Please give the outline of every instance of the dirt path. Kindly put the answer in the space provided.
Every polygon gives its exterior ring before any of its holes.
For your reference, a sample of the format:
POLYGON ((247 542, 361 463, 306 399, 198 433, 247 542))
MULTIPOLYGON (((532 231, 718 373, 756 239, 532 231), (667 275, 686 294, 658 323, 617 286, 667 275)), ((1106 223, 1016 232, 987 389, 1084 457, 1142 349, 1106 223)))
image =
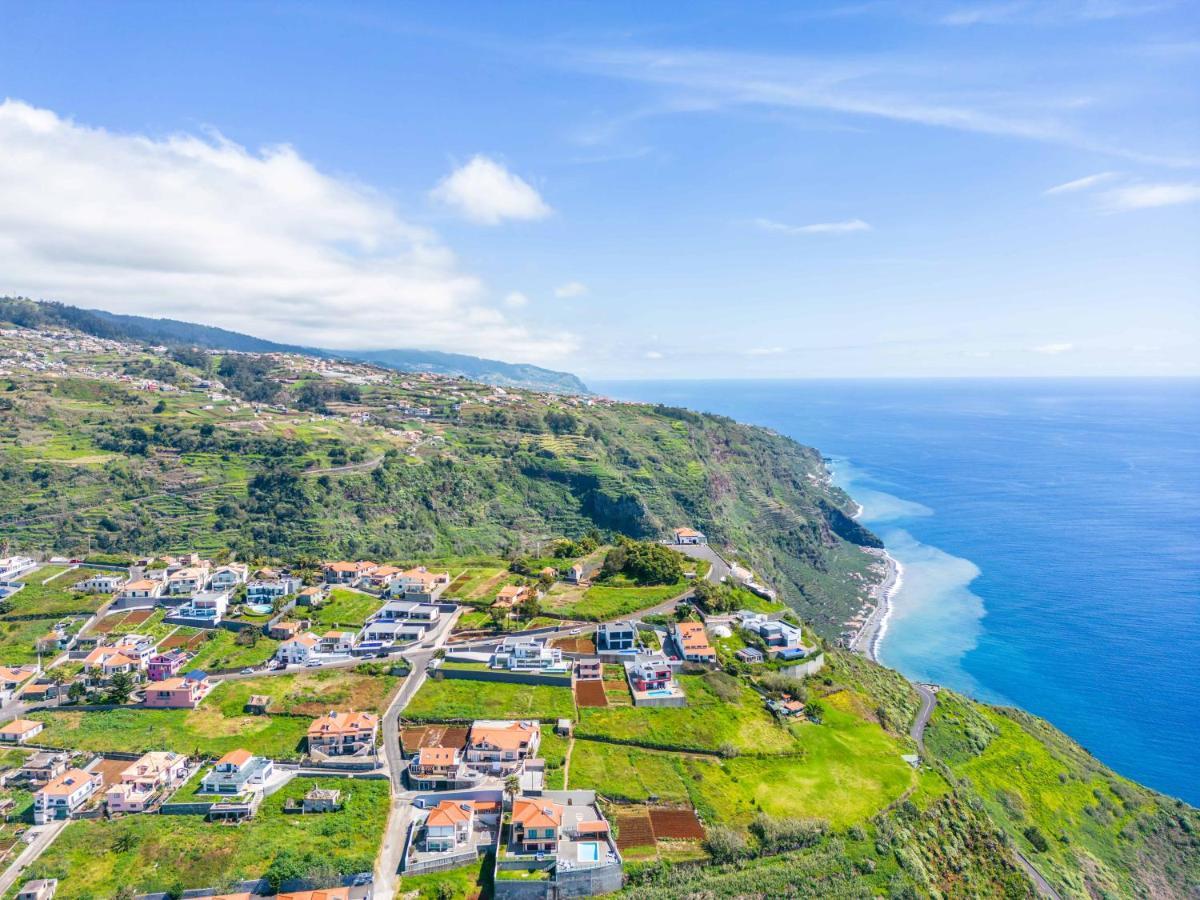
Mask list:
POLYGON ((569 783, 569 769, 572 752, 575 744, 575 740, 573 736, 569 740, 568 745, 564 759, 563 772, 563 790, 567 790, 569 783))

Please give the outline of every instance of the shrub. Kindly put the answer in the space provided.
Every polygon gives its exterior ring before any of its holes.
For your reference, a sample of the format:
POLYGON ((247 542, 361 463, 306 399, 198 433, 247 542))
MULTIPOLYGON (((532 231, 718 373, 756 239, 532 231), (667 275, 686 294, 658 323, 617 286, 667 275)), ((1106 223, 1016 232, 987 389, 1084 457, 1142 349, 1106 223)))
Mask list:
POLYGON ((1039 852, 1045 852, 1050 848, 1047 840, 1035 824, 1024 829, 1023 834, 1032 846, 1039 852))
POLYGON ((749 827, 758 840, 762 852, 773 854, 814 846, 820 842, 828 832, 829 826, 824 820, 786 817, 776 818, 759 813, 749 827))
POLYGON ((738 830, 725 826, 715 825, 708 829, 704 846, 715 862, 720 863, 732 862, 750 855, 749 846, 745 836, 738 830))

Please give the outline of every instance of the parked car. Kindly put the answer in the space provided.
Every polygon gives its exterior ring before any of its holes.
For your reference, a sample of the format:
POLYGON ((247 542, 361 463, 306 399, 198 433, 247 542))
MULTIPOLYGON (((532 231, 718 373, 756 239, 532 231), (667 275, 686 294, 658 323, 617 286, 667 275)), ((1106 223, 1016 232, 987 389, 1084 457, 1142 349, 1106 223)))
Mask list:
POLYGON ((246 667, 241 670, 241 674, 246 675, 254 674, 254 669, 250 667, 246 667))
POLYGON ((308 661, 304 664, 306 668, 307 667, 319 667, 322 665, 321 661, 314 659, 308 661))

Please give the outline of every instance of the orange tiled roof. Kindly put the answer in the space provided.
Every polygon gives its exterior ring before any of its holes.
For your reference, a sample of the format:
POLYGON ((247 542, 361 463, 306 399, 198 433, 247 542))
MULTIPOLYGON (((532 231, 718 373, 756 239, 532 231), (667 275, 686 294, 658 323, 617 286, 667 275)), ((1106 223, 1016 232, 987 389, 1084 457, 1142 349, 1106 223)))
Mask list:
POLYGON ((534 734, 540 730, 537 725, 521 722, 514 722, 502 727, 473 725, 470 732, 470 744, 475 745, 485 741, 490 744, 503 750, 516 750, 530 743, 534 734))
POLYGON ((418 760, 419 766, 448 766, 454 763, 457 750, 452 747, 426 747, 420 749, 418 760))
POLYGON ((68 796, 76 791, 83 782, 92 780, 95 776, 79 769, 73 768, 66 771, 51 781, 42 789, 43 793, 52 796, 68 796))
POLYGON ((516 798, 513 803, 513 822, 518 823, 526 827, 557 827, 561 825, 563 809, 561 805, 539 798, 516 798))
POLYGON ((426 824, 433 826, 447 826, 469 821, 472 813, 462 809, 460 805, 453 801, 445 800, 440 802, 429 813, 426 824))
POLYGON ((242 749, 235 749, 227 753, 217 761, 217 765, 228 763, 240 767, 252 759, 253 755, 248 750, 242 749))
POLYGON ((16 719, 0 728, 0 734, 22 735, 43 725, 44 723, 32 720, 16 719))
POLYGON ((378 716, 365 712, 332 712, 312 722, 308 730, 309 737, 351 733, 365 730, 374 730, 378 724, 378 716))

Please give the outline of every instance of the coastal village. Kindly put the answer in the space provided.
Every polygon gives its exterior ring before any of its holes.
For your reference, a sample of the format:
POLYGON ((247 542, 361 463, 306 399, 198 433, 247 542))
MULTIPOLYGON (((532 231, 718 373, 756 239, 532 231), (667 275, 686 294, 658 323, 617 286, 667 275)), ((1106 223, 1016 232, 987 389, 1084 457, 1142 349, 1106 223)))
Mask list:
MULTIPOLYGON (((568 756, 591 711, 628 710, 645 722, 688 708, 701 684, 727 666, 793 678, 796 690, 760 689, 756 726, 784 729, 815 715, 801 700, 803 680, 824 665, 820 642, 747 570, 722 558, 693 527, 679 527, 659 545, 678 557, 683 578, 665 588, 626 587, 618 616, 592 615, 586 600, 610 547, 560 542, 561 554, 529 566, 482 560, 397 564, 333 559, 304 568, 215 561, 195 553, 134 559, 129 565, 19 553, 0 559, 0 592, 4 613, 55 610, 52 626, 23 647, 0 645, 5 658, 25 658, 0 670, 0 739, 8 748, 0 781, 0 806, 9 811, 5 883, 12 884, 75 822, 116 821, 129 816, 195 817, 215 829, 290 813, 301 818, 344 816, 361 784, 392 786, 379 799, 386 835, 377 866, 328 885, 247 882, 229 896, 346 897, 389 896, 396 877, 430 876, 491 860, 494 897, 587 896, 621 889, 623 853, 665 847, 698 853, 706 822, 691 802, 628 806, 607 796, 568 756), (284 740, 254 725, 194 751, 177 735, 195 715, 239 721, 287 719, 284 740), (722 585, 751 607, 709 612, 696 602, 696 580, 722 585), (524 717, 493 718, 491 712, 516 709, 521 695, 534 700, 524 717), (303 692, 308 719, 286 709, 303 692), (573 603, 574 617, 557 617, 554 607, 573 603), (645 833, 627 824, 648 815, 645 833), (26 801, 29 819, 12 815, 26 801)), ((32 879, 19 896, 53 897, 55 879, 32 879)), ((591 768, 603 770, 608 744, 594 743, 591 768)))

